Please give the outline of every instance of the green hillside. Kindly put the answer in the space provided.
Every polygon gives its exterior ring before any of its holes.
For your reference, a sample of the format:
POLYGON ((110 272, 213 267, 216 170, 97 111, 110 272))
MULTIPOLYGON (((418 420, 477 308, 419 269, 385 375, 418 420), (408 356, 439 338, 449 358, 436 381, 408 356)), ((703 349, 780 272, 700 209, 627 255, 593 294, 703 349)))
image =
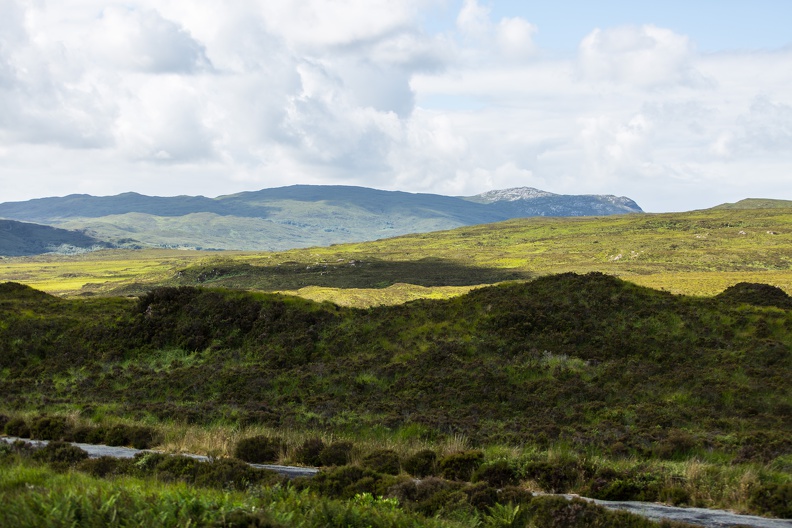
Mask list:
POLYGON ((25 222, 21 222, 9 220, 0 220, 0 256, 20 256, 33 255, 50 252, 75 253, 88 251, 109 246, 105 243, 81 232, 25 222))
POLYGON ((744 305, 731 298, 705 300, 682 297, 635 286, 608 276, 565 274, 541 278, 527 283, 481 289, 448 301, 426 301, 362 311, 284 297, 181 288, 157 290, 134 303, 122 300, 64 301, 10 283, 3 286, 0 340, 3 375, 0 385, 6 404, 17 409, 41 408, 68 409, 103 402, 107 411, 136 418, 185 419, 197 423, 250 419, 287 427, 317 427, 347 430, 420 426, 428 435, 463 434, 476 444, 546 444, 562 440, 578 446, 649 455, 661 444, 684 437, 684 451, 715 451, 731 457, 772 459, 790 452, 792 399, 788 379, 792 365, 792 318, 786 294, 780 293, 781 308, 744 305))
MULTIPOLYGON (((270 438, 291 437, 275 460, 294 463, 311 442, 352 439, 353 462, 304 485, 326 496, 351 500, 360 491, 397 497, 402 508, 429 516, 495 504, 497 482, 521 483, 510 497, 525 497, 525 490, 570 491, 601 498, 655 500, 789 516, 784 498, 792 485, 792 389, 788 382, 792 367, 792 299, 779 288, 745 283, 709 299, 679 296, 634 285, 604 274, 564 274, 479 289, 455 298, 360 310, 279 295, 183 287, 156 289, 136 301, 118 298, 63 300, 15 283, 0 284, 0 417, 8 433, 28 426, 36 434, 106 438, 139 428, 160 431, 164 448, 226 455, 238 440, 263 431, 270 438), (408 489, 411 478, 385 476, 385 457, 404 469, 427 448, 440 457, 429 503, 408 489)), ((142 463, 113 469, 138 475, 142 463)))
MULTIPOLYGON (((758 209, 754 210, 713 210, 681 213, 617 216, 588 218, 533 218, 467 227, 448 231, 405 236, 364 243, 227 258, 219 256, 200 264, 180 270, 159 284, 176 285, 208 285, 269 291, 280 290, 292 291, 315 287, 338 289, 335 296, 324 297, 343 302, 345 288, 381 288, 404 283, 437 287, 483 284, 569 271, 580 273, 598 271, 619 276, 637 283, 678 293, 713 295, 740 281, 768 282, 792 292, 792 209, 758 209)), ((322 296, 315 288, 309 294, 322 296)))
MULTIPOLYGON (((709 210, 679 213, 567 218, 529 218, 368 242, 265 253, 175 251, 171 250, 108 251, 69 257, 55 256, 5 260, 0 268, 0 280, 21 282, 58 295, 107 294, 139 295, 157 286, 213 286, 270 291, 287 291, 313 299, 357 306, 398 303, 419 297, 439 298, 460 294, 475 286, 569 271, 579 273, 599 271, 646 286, 683 294, 712 296, 737 283, 746 281, 773 284, 792 294, 792 209, 709 210)), ((245 232, 226 232, 225 236, 246 237, 245 232)), ((207 225, 224 217, 200 218, 207 225)), ((155 223, 157 229, 167 230, 167 224, 155 223)))
POLYGON ((741 200, 735 203, 727 203, 714 207, 714 209, 755 209, 792 208, 792 201, 787 200, 767 199, 761 199, 751 198, 741 200))

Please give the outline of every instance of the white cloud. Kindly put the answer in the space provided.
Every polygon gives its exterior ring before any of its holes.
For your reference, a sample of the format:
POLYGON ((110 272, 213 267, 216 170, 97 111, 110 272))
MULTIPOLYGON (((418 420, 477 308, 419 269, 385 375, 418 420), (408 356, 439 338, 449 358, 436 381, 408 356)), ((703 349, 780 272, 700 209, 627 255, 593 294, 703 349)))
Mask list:
POLYGON ((528 19, 512 16, 495 19, 484 1, 465 0, 448 30, 431 34, 421 27, 425 9, 453 5, 442 0, 298 0, 242 0, 222 5, 210 0, 131 0, 126 3, 84 0, 65 3, 0 0, 0 185, 3 201, 74 192, 110 193, 131 190, 153 194, 200 193, 210 195, 294 183, 345 183, 411 191, 472 194, 495 187, 534 186, 554 192, 626 194, 650 210, 677 209, 739 199, 746 190, 745 174, 751 173, 751 195, 780 196, 792 165, 792 69, 792 49, 749 53, 700 54, 689 36, 653 25, 592 29, 573 54, 538 48, 536 37, 543 29, 528 19))
POLYGON ((206 56, 203 46, 195 40, 177 23, 163 18, 158 12, 147 9, 137 9, 111 6, 102 10, 101 14, 89 34, 89 46, 106 67, 127 69, 144 72, 157 73, 190 73, 211 68, 210 62, 206 56))
POLYGON ((776 102, 761 94, 755 98, 745 112, 738 116, 730 127, 720 133, 710 146, 712 152, 724 158, 732 159, 737 156, 752 158, 758 156, 771 155, 788 159, 792 159, 792 105, 776 102))
POLYGON ((496 23, 490 18, 490 8, 481 5, 475 0, 465 0, 456 20, 456 24, 464 44, 463 55, 467 56, 468 60, 476 59, 482 63, 499 63, 512 60, 523 60, 532 56, 537 51, 533 38, 538 28, 526 20, 519 17, 505 17, 496 23))
POLYGON ((630 171, 636 176, 644 175, 637 168, 645 169, 651 166, 649 144, 651 138, 652 124, 643 114, 636 114, 625 122, 618 122, 607 116, 602 116, 581 119, 581 139, 585 154, 584 172, 603 183, 610 183, 609 180, 630 171))
POLYGON ((536 52, 536 48, 533 37, 537 30, 536 26, 521 18, 503 18, 498 25, 497 34, 498 45, 500 50, 508 57, 517 58, 523 58, 531 56, 536 52))
POLYGON ((596 29, 583 39, 580 45, 578 66, 581 78, 585 80, 624 83, 646 88, 659 87, 678 84, 694 85, 703 81, 692 65, 694 50, 689 38, 675 33, 670 30, 649 25, 638 27, 620 27, 602 30, 596 29))
POLYGON ((457 17, 456 22, 458 28, 461 34, 467 38, 480 39, 487 38, 491 30, 490 9, 478 4, 477 0, 464 0, 463 5, 457 17))

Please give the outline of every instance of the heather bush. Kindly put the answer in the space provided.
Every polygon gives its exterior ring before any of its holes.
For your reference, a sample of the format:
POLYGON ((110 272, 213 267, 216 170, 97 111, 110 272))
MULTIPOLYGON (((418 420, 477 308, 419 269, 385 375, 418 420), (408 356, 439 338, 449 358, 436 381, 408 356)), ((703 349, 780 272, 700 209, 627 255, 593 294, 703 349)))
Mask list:
POLYGON ((382 473, 392 475, 397 475, 400 471, 400 460, 398 454, 392 450, 376 450, 366 455, 361 462, 362 466, 378 473, 382 473))
POLYGON ((519 477, 517 471, 507 460, 500 460, 485 464, 476 469, 472 478, 472 482, 485 482, 496 488, 502 488, 506 486, 519 484, 519 477))
POLYGON ((411 475, 420 478, 435 474, 437 470, 437 456, 434 451, 428 449, 419 451, 405 459, 402 463, 403 469, 411 475))
POLYGON ((5 425, 5 433, 10 436, 13 436, 23 438, 30 438, 30 429, 26 422, 23 418, 15 417, 17 418, 11 418, 5 425))
POLYGON ((447 479, 462 481, 470 481, 474 472, 484 461, 484 453, 478 450, 469 450, 451 454, 439 461, 439 468, 442 476, 447 479))
POLYGON ((283 443, 281 439, 262 435, 241 439, 236 445, 234 452, 235 457, 246 462, 263 464, 266 463, 273 463, 278 461, 283 451, 283 443))
POLYGON ((30 434, 32 439, 47 440, 65 440, 69 435, 70 425, 65 418, 57 416, 45 416, 36 417, 30 421, 30 434))
POLYGON ((334 442, 322 450, 319 455, 320 465, 325 466, 342 466, 349 463, 353 446, 352 442, 334 442))
POLYGON ((51 441, 45 446, 33 452, 33 458, 40 461, 51 463, 72 465, 83 460, 88 458, 88 453, 81 449, 68 443, 59 441, 51 441))
POLYGON ((104 478, 111 476, 126 474, 130 472, 132 467, 130 459, 120 459, 106 456, 95 458, 89 458, 81 461, 76 467, 76 469, 97 477, 104 478))
POLYGON ((307 440, 295 451, 294 456, 295 460, 299 463, 311 466, 316 466, 323 465, 320 456, 326 445, 320 438, 311 438, 307 440))
POLYGON ((752 507, 761 512, 782 518, 792 519, 792 482, 784 483, 770 483, 761 485, 751 492, 749 502, 752 507))

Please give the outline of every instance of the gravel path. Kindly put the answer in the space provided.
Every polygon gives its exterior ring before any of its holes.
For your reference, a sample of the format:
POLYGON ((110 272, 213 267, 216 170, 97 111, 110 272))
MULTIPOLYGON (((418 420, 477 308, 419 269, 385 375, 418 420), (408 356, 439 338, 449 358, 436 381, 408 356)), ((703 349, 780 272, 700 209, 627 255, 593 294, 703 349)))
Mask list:
MULTIPOLYGON (((771 528, 792 528, 792 520, 775 519, 749 515, 736 514, 728 511, 711 509, 686 507, 676 507, 653 503, 633 501, 609 501, 579 497, 584 500, 590 501, 609 509, 627 511, 656 521, 667 520, 687 523, 699 526, 715 528, 740 527, 771 528)), ((568 498, 577 497, 576 495, 564 495, 568 498)))
MULTIPOLYGON (((760 528, 792 528, 792 520, 776 519, 736 514, 723 510, 676 507, 653 503, 633 501, 607 501, 571 495, 562 495, 568 499, 579 498, 595 503, 609 509, 627 511, 656 521, 667 520, 682 522, 709 528, 745 527, 760 528)), ((119 458, 132 458, 139 452, 157 452, 149 450, 139 450, 133 448, 74 443, 72 444, 84 450, 93 458, 104 456, 119 458)), ((290 478, 298 477, 313 476, 320 471, 315 468, 258 464, 250 464, 254 467, 272 470, 290 478)), ((18 439, 36 445, 46 445, 48 441, 9 437, 0 437, 0 440, 10 443, 18 439)), ((209 461, 208 457, 199 455, 185 454, 195 459, 209 461)))
MULTIPOLYGON (((158 452, 150 450, 142 450, 125 447, 118 447, 78 443, 72 443, 72 444, 86 451, 91 458, 98 458, 103 456, 107 456, 115 458, 132 458, 137 454, 143 452, 158 452)), ((314 476, 319 470, 315 468, 290 466, 259 464, 249 464, 252 466, 258 468, 271 470, 290 478, 308 476, 314 476)), ((22 438, 10 437, 2 437, 1 439, 11 444, 14 440, 21 440, 39 446, 47 445, 48 441, 44 440, 34 440, 22 438)), ((207 456, 188 454, 184 454, 181 456, 188 456, 195 459, 205 461, 211 460, 207 456)))

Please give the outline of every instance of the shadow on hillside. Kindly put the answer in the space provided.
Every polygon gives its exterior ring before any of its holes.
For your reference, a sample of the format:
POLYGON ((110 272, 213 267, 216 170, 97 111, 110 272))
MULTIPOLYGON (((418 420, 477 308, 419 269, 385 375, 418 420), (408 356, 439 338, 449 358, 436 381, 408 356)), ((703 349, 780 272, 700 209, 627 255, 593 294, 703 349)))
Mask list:
POLYGON ((511 280, 525 280, 531 278, 530 274, 524 271, 467 266, 448 260, 433 258, 426 258, 416 261, 399 262, 375 260, 352 260, 334 263, 307 265, 303 263, 289 262, 274 266, 255 266, 229 263, 187 268, 178 272, 176 276, 162 285, 199 285, 238 288, 252 288, 262 290, 288 290, 311 286, 342 288, 384 288, 397 283, 405 283, 428 287, 435 286, 465 286, 494 283, 511 280))

